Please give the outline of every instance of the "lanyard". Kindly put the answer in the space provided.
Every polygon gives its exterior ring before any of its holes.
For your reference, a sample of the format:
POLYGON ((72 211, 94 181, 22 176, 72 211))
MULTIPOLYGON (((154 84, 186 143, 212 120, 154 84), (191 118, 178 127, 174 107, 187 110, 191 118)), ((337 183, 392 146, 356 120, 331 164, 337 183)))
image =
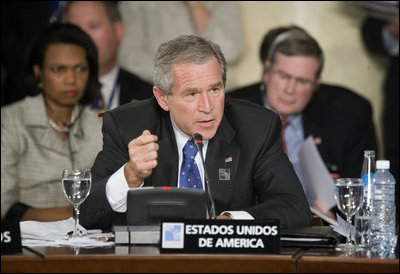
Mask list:
MULTIPOLYGON (((106 107, 107 110, 111 108, 113 100, 115 96, 116 91, 119 85, 120 80, 119 75, 119 71, 115 80, 114 84, 112 90, 112 91, 109 98, 108 103, 106 107)), ((93 107, 96 109, 103 109, 105 106, 105 101, 103 106, 101 104, 98 99, 95 99, 93 103, 93 107)))

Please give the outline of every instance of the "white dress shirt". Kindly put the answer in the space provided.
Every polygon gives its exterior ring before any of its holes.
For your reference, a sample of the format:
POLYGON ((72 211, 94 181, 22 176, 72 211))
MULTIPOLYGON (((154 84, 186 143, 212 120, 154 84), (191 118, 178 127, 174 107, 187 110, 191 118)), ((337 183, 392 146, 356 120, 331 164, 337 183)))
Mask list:
POLYGON ((117 82, 117 78, 119 75, 119 68, 116 66, 111 72, 104 76, 99 79, 99 80, 101 84, 101 91, 104 101, 105 107, 109 109, 112 109, 118 106, 119 106, 120 94, 120 88, 118 83, 117 82), (115 93, 112 99, 111 97, 112 93, 115 88, 115 93), (110 102, 111 98, 112 100, 110 105, 110 102))

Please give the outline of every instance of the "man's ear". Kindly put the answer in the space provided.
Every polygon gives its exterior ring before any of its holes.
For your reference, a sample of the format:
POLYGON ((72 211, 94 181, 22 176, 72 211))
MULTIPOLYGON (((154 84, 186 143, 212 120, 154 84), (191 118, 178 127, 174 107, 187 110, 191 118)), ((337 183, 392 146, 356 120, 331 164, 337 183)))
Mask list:
POLYGON ((125 31, 125 27, 123 22, 121 21, 116 21, 118 22, 114 22, 114 26, 116 35, 117 35, 118 43, 122 43, 121 42, 124 36, 125 31))
POLYGON ((271 62, 268 60, 267 59, 264 63, 263 72, 263 82, 266 83, 268 82, 270 69, 271 69, 271 62))
POLYGON ((155 86, 153 86, 153 93, 158 103, 163 110, 168 111, 169 111, 168 96, 168 95, 163 92, 159 87, 155 86))
POLYGON ((322 75, 318 76, 315 82, 314 87, 314 92, 318 90, 319 90, 319 86, 320 86, 322 82, 322 77, 320 76, 322 75))
POLYGON ((268 60, 267 59, 264 63, 264 73, 268 72, 269 71, 271 66, 271 62, 268 60))
POLYGON ((317 77, 316 83, 318 86, 322 83, 322 79, 321 75, 317 77))

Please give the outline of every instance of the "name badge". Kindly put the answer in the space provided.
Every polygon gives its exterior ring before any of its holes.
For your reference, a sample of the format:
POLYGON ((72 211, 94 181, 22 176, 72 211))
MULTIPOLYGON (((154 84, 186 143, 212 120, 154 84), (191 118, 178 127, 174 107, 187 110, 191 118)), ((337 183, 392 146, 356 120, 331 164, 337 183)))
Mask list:
POLYGON ((261 221, 245 220, 186 220, 182 221, 161 221, 161 230, 160 253, 235 253, 242 254, 280 254, 280 227, 279 220, 265 220, 261 221))
POLYGON ((230 169, 219 168, 219 180, 228 181, 230 180, 230 169))

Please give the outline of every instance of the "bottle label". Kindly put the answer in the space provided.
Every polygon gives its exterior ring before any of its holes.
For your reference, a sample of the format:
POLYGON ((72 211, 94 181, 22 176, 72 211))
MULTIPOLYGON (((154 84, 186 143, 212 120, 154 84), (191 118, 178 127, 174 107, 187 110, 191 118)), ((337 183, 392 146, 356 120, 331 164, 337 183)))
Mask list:
POLYGON ((368 174, 366 173, 362 175, 362 179, 364 184, 364 187, 367 187, 368 186, 368 182, 372 182, 372 178, 374 175, 374 173, 370 173, 369 180, 368 179, 368 174))
POLYGON ((364 196, 368 197, 367 196, 367 194, 371 192, 371 189, 367 189, 372 187, 372 177, 375 175, 373 174, 375 173, 371 172, 369 177, 368 179, 368 174, 366 173, 362 175, 362 179, 364 186, 364 196))
POLYGON ((376 188, 372 191, 374 191, 374 195, 373 198, 374 200, 387 201, 394 201, 393 189, 388 189, 376 188))

